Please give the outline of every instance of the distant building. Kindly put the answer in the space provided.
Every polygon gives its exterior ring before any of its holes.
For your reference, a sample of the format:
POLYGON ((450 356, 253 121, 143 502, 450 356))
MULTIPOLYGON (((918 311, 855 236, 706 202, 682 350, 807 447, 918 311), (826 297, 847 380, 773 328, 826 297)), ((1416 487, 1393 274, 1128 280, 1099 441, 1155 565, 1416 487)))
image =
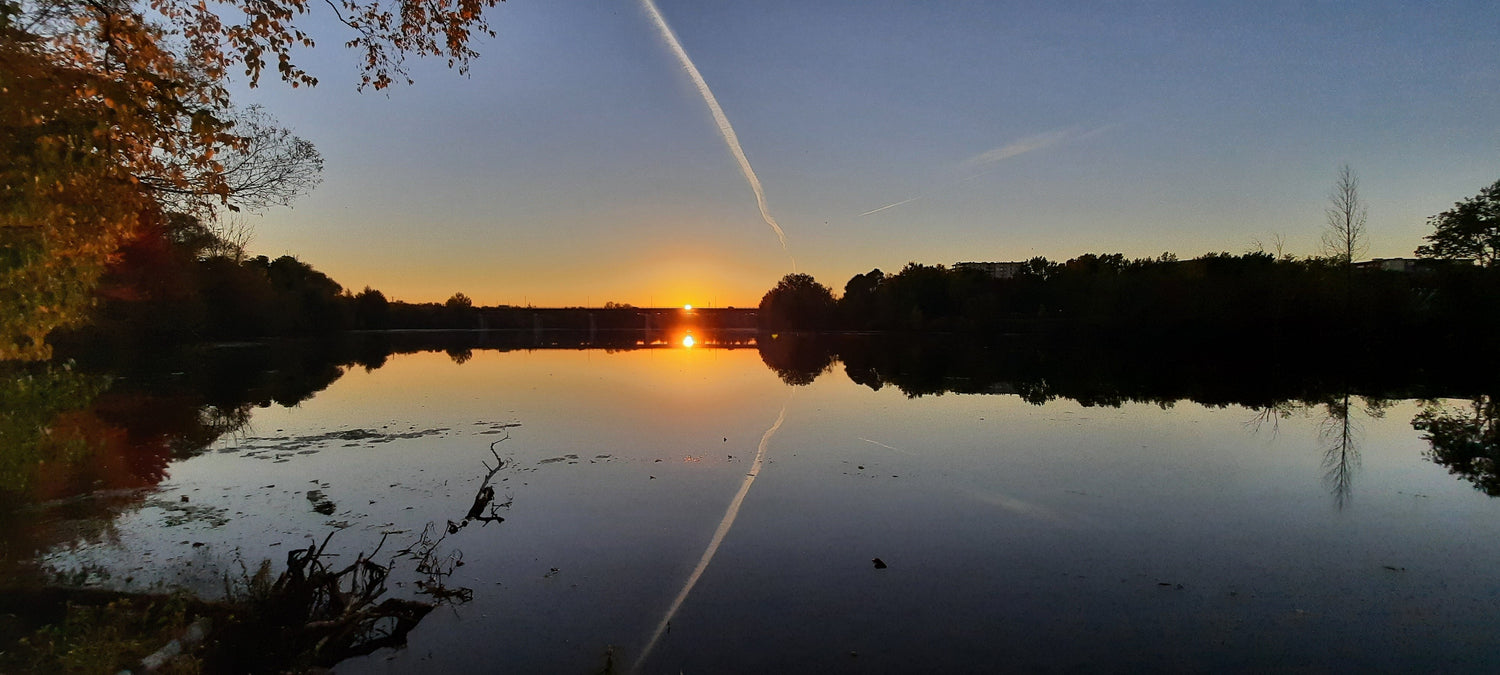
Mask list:
POLYGON ((1355 268, 1406 273, 1412 273, 1429 270, 1442 265, 1458 264, 1456 265, 1472 264, 1473 260, 1463 259, 1455 259, 1451 260, 1439 259, 1404 258, 1377 258, 1370 260, 1353 263, 1355 268))
POLYGON ((1026 266, 1026 262, 958 262, 953 265, 953 269, 962 270, 976 270, 987 274, 997 279, 1011 279, 1018 275, 1026 266))

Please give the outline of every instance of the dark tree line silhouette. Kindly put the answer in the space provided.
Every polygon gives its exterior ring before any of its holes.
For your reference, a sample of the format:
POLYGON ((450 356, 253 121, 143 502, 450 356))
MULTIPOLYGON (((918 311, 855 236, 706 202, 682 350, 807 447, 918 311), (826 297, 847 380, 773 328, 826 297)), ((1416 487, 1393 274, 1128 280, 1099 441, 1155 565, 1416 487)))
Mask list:
POLYGON ((195 218, 178 214, 137 234, 125 243, 102 275, 86 322, 53 331, 47 339, 59 359, 94 359, 107 354, 119 360, 139 358, 197 344, 275 338, 326 338, 354 330, 458 330, 581 331, 591 334, 588 343, 634 345, 639 336, 598 335, 598 331, 646 331, 654 334, 670 328, 754 329, 754 311, 726 309, 668 310, 637 308, 627 304, 609 303, 603 308, 542 308, 478 305, 461 291, 444 302, 415 303, 389 299, 383 292, 367 287, 355 293, 297 257, 247 257, 241 248, 195 218))
POLYGON ((759 319, 763 328, 775 330, 933 331, 996 335, 1032 334, 1067 340, 1126 341, 1176 349, 1306 349, 1322 341, 1337 341, 1342 351, 1365 346, 1478 348, 1488 344, 1500 322, 1500 181, 1428 220, 1433 231, 1415 253, 1424 260, 1398 271, 1353 262, 1363 245, 1365 210, 1352 169, 1344 166, 1330 200, 1327 257, 1298 258, 1267 253, 1212 253, 1185 261, 1168 252, 1156 258, 1126 259, 1122 254, 1084 254, 1060 263, 1038 257, 993 271, 980 266, 947 266, 910 263, 894 274, 875 269, 847 280, 840 298, 808 274, 789 274, 761 299, 759 319))
POLYGON ((1291 259, 1258 252, 1240 255, 1217 253, 1183 261, 1168 253, 1153 259, 1127 259, 1119 254, 1085 254, 1061 263, 1037 257, 1028 261, 1010 278, 999 278, 980 270, 911 263, 893 275, 877 270, 851 277, 839 299, 809 275, 789 275, 762 299, 759 321, 768 329, 928 332, 955 332, 993 335, 1028 334, 1083 341, 1122 340, 1174 349, 1306 349, 1318 340, 1352 338, 1354 345, 1451 342, 1473 344, 1491 337, 1500 326, 1500 268, 1437 260, 1410 273, 1346 267, 1334 258, 1291 259))
POLYGON ((88 322, 76 328, 57 331, 49 338, 52 343, 76 348, 80 345, 138 347, 147 352, 171 344, 210 340, 309 335, 355 328, 359 298, 345 293, 341 285, 308 264, 288 255, 273 259, 263 256, 245 257, 239 248, 228 244, 192 216, 174 215, 159 226, 148 227, 125 243, 102 275, 88 322))

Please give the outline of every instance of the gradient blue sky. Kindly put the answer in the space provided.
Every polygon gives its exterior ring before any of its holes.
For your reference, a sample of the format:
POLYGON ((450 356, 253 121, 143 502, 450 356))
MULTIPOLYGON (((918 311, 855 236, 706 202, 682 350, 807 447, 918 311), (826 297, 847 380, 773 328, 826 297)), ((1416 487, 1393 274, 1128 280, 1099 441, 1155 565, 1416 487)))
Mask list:
MULTIPOLYGON (((1247 250, 1282 233, 1290 254, 1316 253, 1327 196, 1340 163, 1354 167, 1369 208, 1370 257, 1409 256, 1428 230, 1425 219, 1500 178, 1500 6, 1495 3, 1176 2, 1042 3, 958 2, 701 2, 658 0, 658 6, 727 113, 801 270, 839 291, 852 274, 902 265, 1119 252, 1131 257, 1247 250)), ((329 26, 311 23, 321 43, 302 60, 323 82, 312 91, 268 83, 242 94, 319 147, 327 162, 322 186, 293 206, 255 218, 255 253, 297 255, 352 289, 373 285, 395 299, 440 301, 459 290, 483 304, 753 305, 791 267, 698 93, 637 1, 509 0, 491 12, 498 36, 475 44, 482 54, 465 78, 434 59, 411 63, 416 84, 358 94, 356 60, 329 26)))

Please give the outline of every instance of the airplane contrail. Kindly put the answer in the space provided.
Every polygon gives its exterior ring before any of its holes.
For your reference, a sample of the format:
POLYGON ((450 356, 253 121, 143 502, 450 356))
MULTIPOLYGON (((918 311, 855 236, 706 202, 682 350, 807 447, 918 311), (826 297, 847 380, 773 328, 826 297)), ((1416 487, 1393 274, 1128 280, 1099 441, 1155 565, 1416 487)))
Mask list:
POLYGON ((957 170, 974 172, 966 176, 952 179, 925 190, 914 196, 861 213, 858 217, 867 216, 904 205, 923 198, 936 191, 974 180, 990 173, 984 167, 1031 152, 1064 142, 1070 143, 1089 139, 1115 128, 1117 124, 1107 124, 1087 131, 1079 132, 1074 129, 1060 129, 1021 138, 967 159, 957 165, 957 170))
POLYGON ((921 198, 924 194, 919 194, 919 195, 883 206, 871 210, 860 214, 860 217, 866 216, 906 204, 921 198))
POLYGON ((975 174, 946 183, 922 192, 909 198, 873 209, 860 214, 858 217, 862 217, 904 205, 919 200, 940 189, 944 189, 956 185, 969 182, 986 175, 985 171, 975 174))
POLYGON ((899 452, 903 452, 900 449, 881 442, 866 438, 860 437, 856 437, 860 440, 888 449, 899 452))
POLYGON ((784 422, 786 407, 784 403, 774 423, 763 435, 750 470, 732 501, 699 561, 670 607, 664 615, 637 661, 631 672, 638 672, 668 627, 670 622, 708 566, 737 517, 745 497, 761 469, 769 442, 784 422))
POLYGON ((642 0, 642 4, 653 21, 666 44, 687 72, 709 109, 723 139, 736 160, 755 197, 762 218, 776 234, 783 249, 791 259, 794 271, 796 266, 795 259, 790 253, 784 232, 768 209, 763 188, 741 146, 736 133, 705 80, 692 61, 652 0, 642 0))

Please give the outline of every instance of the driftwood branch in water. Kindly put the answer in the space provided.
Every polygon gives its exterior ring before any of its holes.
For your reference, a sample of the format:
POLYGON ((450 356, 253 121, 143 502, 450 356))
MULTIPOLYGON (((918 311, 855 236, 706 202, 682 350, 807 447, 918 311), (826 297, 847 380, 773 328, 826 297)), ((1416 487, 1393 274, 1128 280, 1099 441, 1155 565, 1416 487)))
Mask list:
MULTIPOLYGON (((448 586, 445 581, 464 563, 462 552, 456 549, 443 554, 439 550, 446 537, 462 526, 449 521, 447 531, 430 521, 416 541, 392 555, 389 565, 375 562, 390 535, 385 533, 370 553, 361 552, 345 567, 333 566, 338 555, 327 550, 336 530, 329 532, 322 541, 293 549, 287 555, 285 571, 272 580, 269 559, 253 577, 246 571, 243 592, 234 591, 226 578, 227 595, 239 595, 223 628, 217 628, 200 652, 205 672, 301 672, 309 668, 330 666, 349 658, 372 653, 379 649, 405 646, 407 635, 440 602, 468 602, 473 596, 472 589, 448 586), (414 560, 418 591, 432 602, 386 597, 388 580, 399 557, 414 560)), ((508 435, 489 445, 495 464, 481 462, 486 471, 467 515, 460 521, 503 522, 496 509, 509 507, 509 501, 496 506, 493 480, 508 464, 495 449, 508 435)))
POLYGON ((505 518, 498 514, 497 507, 508 505, 493 505, 495 492, 491 482, 496 474, 505 466, 505 462, 497 453, 494 446, 509 439, 508 431, 506 436, 491 443, 490 451, 496 463, 492 468, 486 461, 480 462, 487 470, 470 508, 462 520, 457 523, 448 521, 448 533, 456 533, 459 528, 464 527, 471 521, 477 521, 486 524, 493 522, 503 522, 505 518))
POLYGON ((222 639, 217 659, 252 671, 263 669, 282 670, 289 664, 326 666, 382 648, 404 645, 407 633, 434 607, 429 603, 383 597, 391 567, 373 561, 386 541, 385 535, 368 555, 362 552, 348 565, 337 569, 328 563, 336 555, 326 552, 334 532, 330 532, 322 542, 289 551, 286 570, 272 583, 256 588, 253 578, 249 589, 251 608, 234 632, 234 639, 222 639))
POLYGON ((508 463, 496 452, 496 445, 509 439, 508 432, 506 436, 491 443, 489 449, 495 462, 494 466, 482 461, 486 471, 469 510, 459 522, 449 521, 441 535, 431 522, 423 530, 417 541, 398 552, 397 556, 407 556, 416 561, 416 571, 426 576, 426 580, 418 580, 416 584, 420 592, 440 601, 454 600, 465 602, 472 598, 472 590, 464 587, 448 587, 445 581, 456 569, 464 564, 461 551, 456 549, 444 556, 438 555, 438 549, 447 536, 455 534, 473 520, 486 524, 505 521, 496 510, 509 506, 510 502, 494 504, 495 491, 491 481, 508 463))

